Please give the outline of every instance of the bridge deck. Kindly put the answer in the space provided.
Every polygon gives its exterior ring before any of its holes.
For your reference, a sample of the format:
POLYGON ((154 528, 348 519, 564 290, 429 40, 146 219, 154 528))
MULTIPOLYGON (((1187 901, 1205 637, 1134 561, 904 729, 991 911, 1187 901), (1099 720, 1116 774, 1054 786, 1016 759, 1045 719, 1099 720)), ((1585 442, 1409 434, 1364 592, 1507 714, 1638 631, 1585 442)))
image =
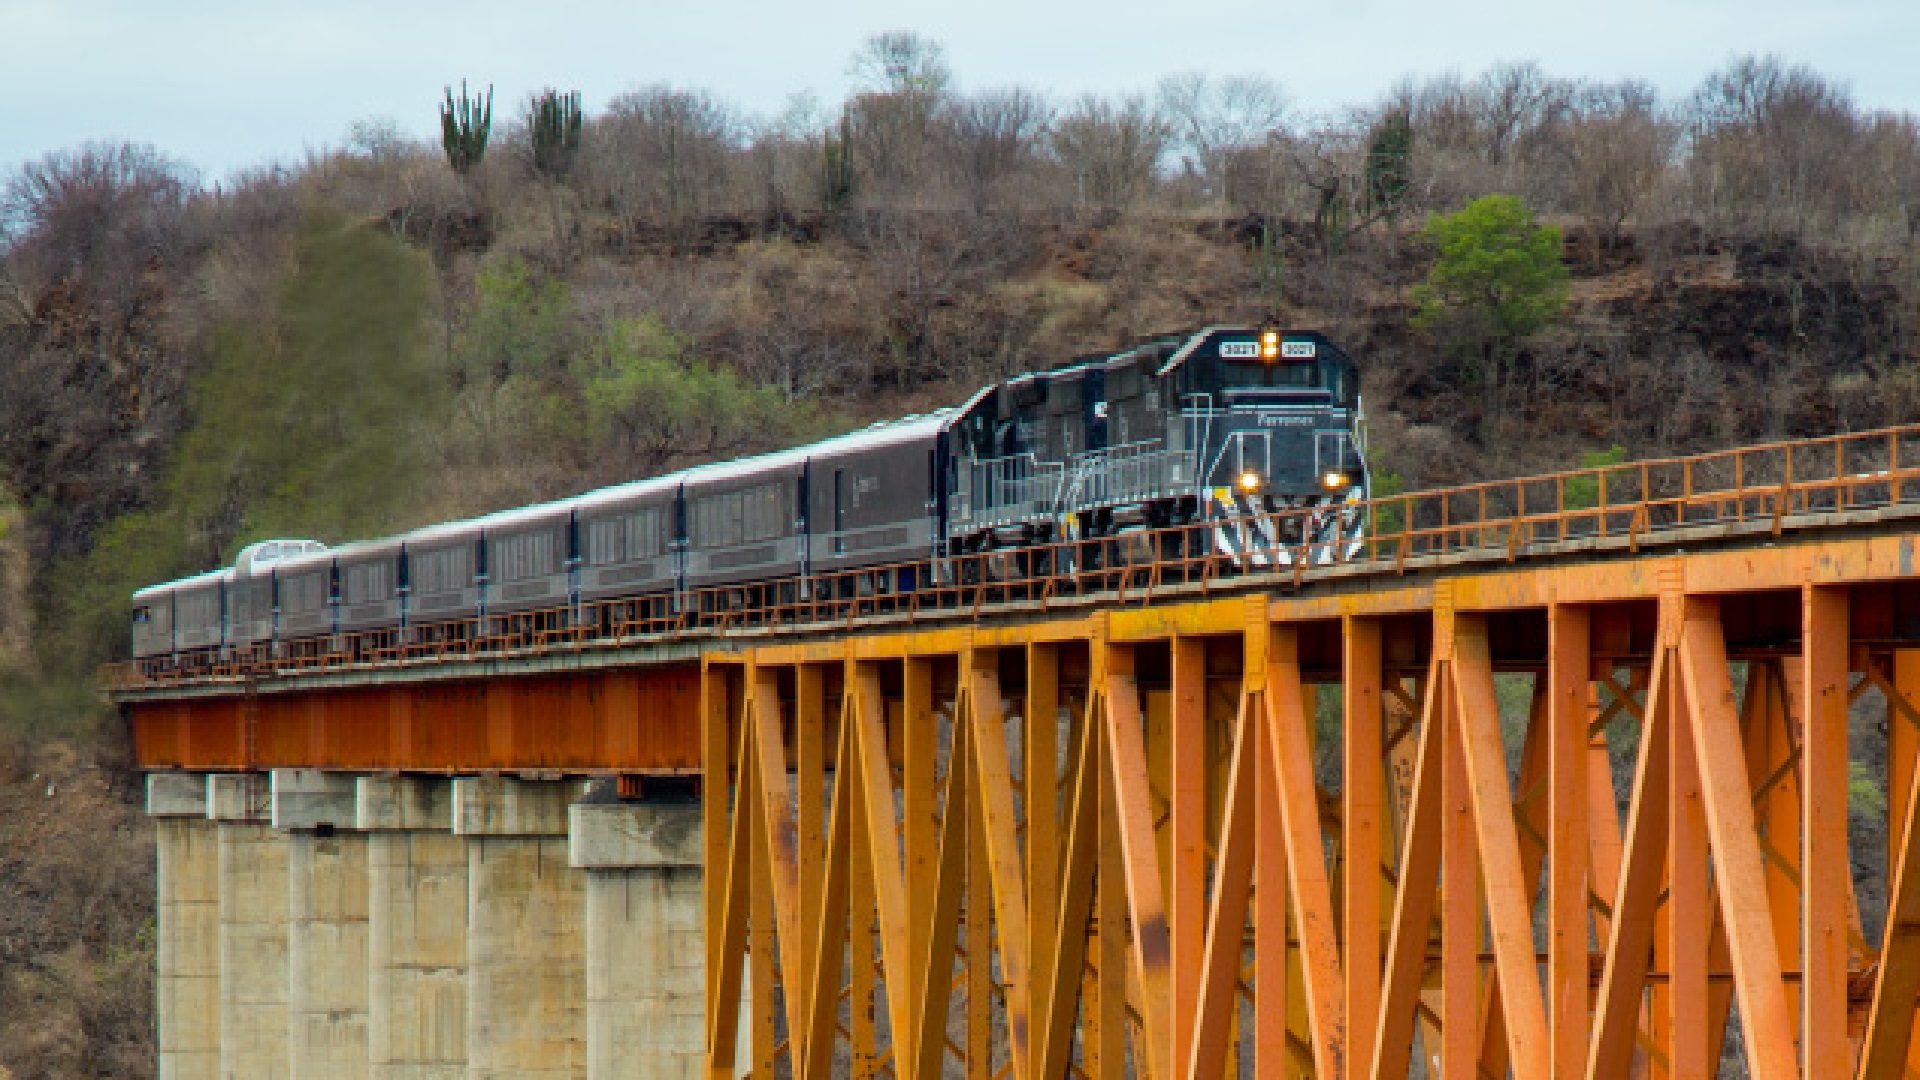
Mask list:
POLYGON ((357 665, 269 659, 169 680, 140 670, 121 683, 144 767, 561 774, 700 771, 703 791, 708 1075, 942 1074, 1223 1076, 1296 1069, 1320 1076, 1507 1075, 1522 1077, 1712 1076, 1726 1047, 1758 1078, 1903 1075, 1910 1065, 1919 965, 1920 590, 1903 431, 1860 438, 1886 452, 1863 466, 1848 439, 1784 451, 1785 479, 1729 493, 1699 479, 1730 460, 1750 478, 1763 451, 1684 464, 1687 490, 1662 496, 1653 467, 1631 506, 1565 482, 1538 480, 1562 492, 1553 512, 1449 520, 1451 492, 1417 497, 1352 560, 1236 575, 1183 559, 1049 576, 1046 589, 987 581, 913 597, 766 602, 718 620, 608 638, 474 636, 431 655, 384 654, 357 665))

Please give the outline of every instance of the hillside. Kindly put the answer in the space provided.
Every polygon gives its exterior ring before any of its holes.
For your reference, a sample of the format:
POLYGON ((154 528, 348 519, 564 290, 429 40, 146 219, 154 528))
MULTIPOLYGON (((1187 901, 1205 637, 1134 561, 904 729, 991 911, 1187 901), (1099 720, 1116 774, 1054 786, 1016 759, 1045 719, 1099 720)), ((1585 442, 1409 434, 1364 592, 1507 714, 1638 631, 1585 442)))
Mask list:
POLYGON ((1661 102, 1642 85, 1570 83, 1523 65, 1413 85, 1341 117, 1298 118, 1260 80, 1172 80, 1151 97, 1052 103, 1023 90, 960 94, 933 47, 917 39, 870 45, 895 61, 839 108, 750 121, 703 91, 650 87, 591 115, 565 166, 539 165, 527 126, 504 121, 471 171, 370 121, 338 146, 213 187, 155 147, 89 143, 29 164, 0 188, 0 978, 0 1076, 148 1075, 151 857, 117 723, 85 690, 91 669, 124 651, 124 598, 134 586, 222 564, 246 541, 287 533, 336 542, 571 492, 959 400, 980 382, 1175 328, 1242 319, 1325 331, 1360 361, 1376 467, 1414 488, 1566 466, 1615 445, 1634 458, 1908 422, 1920 415, 1920 131, 1911 117, 1867 113, 1820 75, 1767 60, 1735 60, 1685 101, 1661 102), (1512 193, 1559 232, 1571 285, 1564 311, 1489 367, 1462 340, 1413 317, 1435 256, 1424 223, 1492 192, 1512 193))

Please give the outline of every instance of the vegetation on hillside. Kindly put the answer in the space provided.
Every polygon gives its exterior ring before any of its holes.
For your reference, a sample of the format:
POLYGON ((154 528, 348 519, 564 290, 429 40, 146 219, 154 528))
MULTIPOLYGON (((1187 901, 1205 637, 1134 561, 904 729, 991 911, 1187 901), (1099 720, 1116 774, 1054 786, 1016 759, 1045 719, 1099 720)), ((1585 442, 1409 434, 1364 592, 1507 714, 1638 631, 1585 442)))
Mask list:
MULTIPOLYGON (((1280 84, 1255 76, 1181 76, 1132 96, 1057 101, 1025 88, 965 88, 932 41, 888 33, 854 57, 858 89, 839 103, 799 98, 779 116, 750 117, 701 88, 642 86, 593 113, 559 90, 493 117, 491 98, 447 91, 438 143, 413 142, 379 119, 356 124, 343 145, 214 185, 152 146, 86 143, 0 177, 0 743, 13 747, 3 779, 35 776, 53 739, 78 739, 68 772, 116 760, 116 732, 78 688, 96 663, 124 649, 124 598, 133 585, 212 567, 254 538, 291 533, 334 542, 545 498, 959 400, 979 382, 1182 325, 1249 319, 1324 330, 1361 360, 1376 463, 1406 490, 1498 474, 1906 422, 1920 404, 1920 121, 1861 108, 1840 83, 1773 58, 1732 59, 1679 101, 1642 84, 1560 80, 1529 64, 1403 83, 1378 101, 1315 117, 1292 108, 1280 84)), ((42 935, 28 945, 75 972, 119 972, 142 945, 136 917, 102 933, 42 935)), ((142 1008, 138 980, 106 978, 65 997, 33 984, 76 1016, 111 1017, 142 1008)), ((68 1041, 23 1065, 0 1041, 0 1060, 22 1076, 95 1072, 68 1041)), ((0 982, 0 1015, 12 1015, 24 991, 0 982)))

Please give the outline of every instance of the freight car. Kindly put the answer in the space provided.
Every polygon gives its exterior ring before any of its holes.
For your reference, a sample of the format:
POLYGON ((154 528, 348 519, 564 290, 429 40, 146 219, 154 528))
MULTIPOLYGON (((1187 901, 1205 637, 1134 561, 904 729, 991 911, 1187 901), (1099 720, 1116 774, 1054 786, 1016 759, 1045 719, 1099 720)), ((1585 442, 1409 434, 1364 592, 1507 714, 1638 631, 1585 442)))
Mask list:
POLYGON ((959 406, 878 424, 806 446, 692 469, 394 537, 328 549, 311 541, 269 541, 246 548, 235 567, 143 589, 134 595, 134 657, 152 666, 196 668, 263 652, 404 647, 474 635, 618 634, 635 627, 723 620, 732 609, 819 601, 847 593, 902 594, 939 585, 957 572, 1017 577, 1174 555, 1214 554, 1230 567, 1261 570, 1302 556, 1325 562, 1349 554, 1359 542, 1368 483, 1358 371, 1349 357, 1321 335, 1241 325, 1156 337, 1120 352, 1083 356, 982 389, 959 406))

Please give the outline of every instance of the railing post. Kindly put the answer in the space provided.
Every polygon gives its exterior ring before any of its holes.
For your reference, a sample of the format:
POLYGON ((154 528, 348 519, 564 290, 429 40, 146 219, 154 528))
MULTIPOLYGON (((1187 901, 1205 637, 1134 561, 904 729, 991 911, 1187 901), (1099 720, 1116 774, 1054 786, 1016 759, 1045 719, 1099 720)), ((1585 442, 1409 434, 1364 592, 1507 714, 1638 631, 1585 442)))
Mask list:
POLYGON ((1889 451, 1888 470, 1890 487, 1889 492, 1889 504, 1901 502, 1903 483, 1900 473, 1899 435, 1897 431, 1888 434, 1889 451))

